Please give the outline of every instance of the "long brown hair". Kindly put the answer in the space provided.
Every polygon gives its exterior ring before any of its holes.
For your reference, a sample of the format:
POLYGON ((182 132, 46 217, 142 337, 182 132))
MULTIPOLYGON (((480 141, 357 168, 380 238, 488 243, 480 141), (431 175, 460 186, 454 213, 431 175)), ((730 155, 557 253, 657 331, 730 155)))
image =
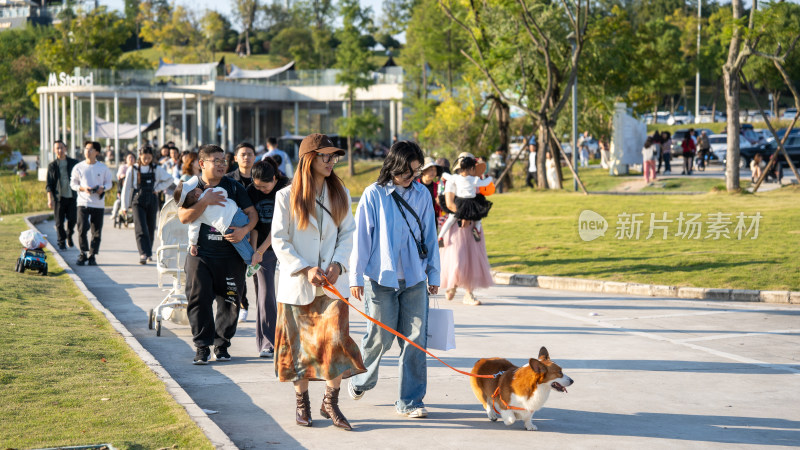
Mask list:
POLYGON ((188 175, 193 176, 197 174, 191 173, 193 163, 199 158, 197 153, 191 152, 186 155, 186 161, 183 165, 181 171, 183 175, 188 175))
MULTIPOLYGON (((303 230, 307 228, 310 220, 309 218, 315 210, 316 195, 314 183, 314 177, 311 165, 316 156, 316 152, 311 152, 304 155, 300 158, 292 183, 290 202, 292 219, 297 221, 297 228, 303 230)), ((339 226, 349 212, 350 200, 347 196, 343 181, 333 171, 325 180, 329 193, 330 201, 330 211, 337 226, 339 226)))

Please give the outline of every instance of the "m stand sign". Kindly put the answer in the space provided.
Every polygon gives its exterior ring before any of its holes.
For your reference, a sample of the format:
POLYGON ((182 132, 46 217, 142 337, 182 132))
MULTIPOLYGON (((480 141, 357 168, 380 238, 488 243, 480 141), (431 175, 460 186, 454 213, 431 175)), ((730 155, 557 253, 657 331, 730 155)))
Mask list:
POLYGON ((71 76, 64 72, 58 74, 54 73, 49 73, 48 86, 52 87, 59 86, 93 86, 93 72, 84 77, 78 76, 71 76))

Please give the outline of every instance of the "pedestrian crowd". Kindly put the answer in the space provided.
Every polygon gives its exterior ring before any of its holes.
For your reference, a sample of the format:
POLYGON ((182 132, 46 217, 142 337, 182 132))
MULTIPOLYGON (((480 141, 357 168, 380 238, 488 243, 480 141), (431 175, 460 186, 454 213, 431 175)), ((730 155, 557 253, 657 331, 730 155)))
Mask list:
MULTIPOLYGON (((194 365, 231 359, 229 350, 239 322, 247 319, 246 278, 254 275, 256 307, 256 343, 259 356, 273 359, 277 379, 294 384, 297 424, 312 426, 309 381, 326 381, 319 414, 341 429, 353 429, 338 403, 341 388, 358 401, 377 385, 380 363, 396 339, 391 333, 370 323, 358 344, 349 335, 349 307, 322 287, 331 285, 344 296, 363 302, 366 313, 424 348, 427 343, 429 297, 444 288, 447 300, 452 300, 458 288, 465 290, 464 304, 481 305, 473 291, 492 285, 482 221, 493 205, 486 197, 495 191, 495 176, 487 176, 487 163, 469 153, 461 153, 451 167, 449 160, 428 158, 414 141, 396 140, 388 151, 376 181, 365 189, 353 214, 350 192, 333 169, 345 153, 323 134, 311 134, 300 143, 296 168, 271 137, 260 156, 252 144, 242 143, 230 154, 217 145, 204 145, 196 151, 182 152, 169 142, 158 149, 144 144, 136 154, 127 153, 115 176, 98 157, 102 152, 98 142, 85 142, 83 162, 68 157, 60 140, 54 146, 55 159, 47 169, 48 206, 54 209, 59 250, 74 246, 73 233, 77 223, 79 250, 77 265, 97 265, 106 195, 116 180, 120 190, 111 214, 133 222, 139 264, 153 262, 153 244, 158 214, 166 201, 174 200, 179 222, 189 225, 187 255, 185 260, 187 312, 195 348, 194 365)), ((398 367, 398 395, 394 405, 397 413, 410 418, 426 418, 427 356, 397 338, 401 350, 398 367)), ((506 164, 498 152, 490 158, 490 172, 499 177, 506 164)))

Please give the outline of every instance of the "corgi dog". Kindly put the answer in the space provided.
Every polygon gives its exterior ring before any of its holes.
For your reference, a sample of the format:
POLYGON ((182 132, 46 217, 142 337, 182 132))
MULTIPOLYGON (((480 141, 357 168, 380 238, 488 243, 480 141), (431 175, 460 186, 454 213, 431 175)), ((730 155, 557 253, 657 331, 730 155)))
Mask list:
POLYGON ((540 348, 538 359, 531 358, 525 366, 519 368, 507 360, 500 358, 488 358, 479 360, 473 368, 472 374, 489 375, 501 374, 493 378, 481 378, 471 377, 471 384, 474 394, 484 407, 490 420, 495 422, 499 415, 506 426, 510 426, 518 419, 523 420, 526 430, 533 431, 538 429, 532 422, 533 414, 543 406, 552 390, 567 393, 566 387, 573 384, 573 380, 564 374, 561 368, 550 360, 549 353, 545 347, 540 348))

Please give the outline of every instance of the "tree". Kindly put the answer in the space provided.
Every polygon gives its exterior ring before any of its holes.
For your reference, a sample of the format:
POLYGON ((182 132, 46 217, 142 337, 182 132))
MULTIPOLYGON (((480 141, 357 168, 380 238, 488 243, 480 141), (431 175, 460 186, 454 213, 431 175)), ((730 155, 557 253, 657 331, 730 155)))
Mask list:
POLYGON ((382 7, 382 16, 380 22, 379 28, 383 34, 391 37, 399 34, 406 30, 410 22, 412 15, 413 8, 420 6, 422 0, 384 0, 382 7))
POLYGON ((742 48, 744 40, 743 36, 747 30, 752 30, 754 17, 758 7, 755 0, 750 15, 749 27, 742 24, 743 10, 741 0, 732 0, 731 4, 732 10, 732 20, 730 24, 732 28, 727 60, 723 66, 723 72, 724 90, 726 102, 727 128, 726 188, 728 192, 738 192, 740 188, 739 178, 740 146, 740 138, 739 133, 740 127, 739 112, 740 108, 739 97, 741 87, 739 75, 742 68, 750 55, 749 47, 745 44, 744 52, 742 48))
POLYGON ((411 19, 406 30, 406 44, 401 50, 398 61, 404 70, 404 89, 411 112, 404 119, 404 128, 417 133, 422 132, 433 118, 438 101, 429 95, 431 90, 443 87, 453 95, 466 63, 459 50, 468 46, 467 34, 446 16, 436 0, 420 0, 413 10, 411 19))
POLYGON ((316 59, 314 53, 314 49, 312 32, 306 27, 292 27, 282 29, 271 41, 270 53, 293 59, 299 69, 310 69, 315 68, 316 59))
POLYGON ((226 44, 226 38, 231 30, 231 25, 227 18, 218 12, 209 9, 200 20, 204 39, 207 50, 211 52, 212 56, 212 60, 216 60, 216 52, 225 50, 226 44))
MULTIPOLYGON (((518 108, 539 124, 538 181, 540 187, 547 187, 544 153, 550 151, 556 161, 560 161, 560 148, 554 130, 557 118, 567 102, 571 88, 577 78, 578 63, 585 44, 589 3, 582 0, 563 0, 559 3, 542 0, 521 0, 499 3, 481 2, 459 3, 449 0, 438 0, 446 14, 468 34, 470 45, 460 52, 480 73, 495 96, 505 103, 518 108)), ((561 183, 559 171, 559 188, 561 183)))
MULTIPOLYGON (((345 131, 354 129, 360 119, 354 116, 353 109, 355 98, 355 94, 358 89, 366 89, 375 83, 370 73, 376 68, 371 59, 372 54, 370 50, 371 34, 373 27, 369 8, 362 9, 358 0, 342 0, 340 4, 343 25, 338 34, 340 43, 336 51, 336 67, 341 70, 336 74, 336 82, 346 86, 347 114, 340 124, 341 130, 345 131), (368 34, 362 35, 361 30, 365 30, 368 34)), ((348 162, 350 177, 355 174, 352 150, 352 139, 355 135, 347 134, 348 150, 348 162)))
POLYGON ((52 33, 52 29, 27 26, 22 28, 3 31, 0 35, 0 53, 3 57, 4 64, 0 64, 0 98, 2 102, 0 109, 0 118, 5 119, 10 127, 17 127, 29 119, 38 116, 38 97, 35 93, 35 88, 47 81, 47 67, 36 57, 35 50, 38 41, 49 38, 52 33))
POLYGON ((636 33, 636 40, 639 44, 635 47, 634 66, 635 84, 640 90, 642 97, 652 106, 654 115, 666 94, 673 94, 679 91, 690 75, 689 71, 690 67, 680 46, 681 30, 663 19, 656 19, 641 26, 636 33))
POLYGON ((250 34, 252 30, 260 8, 257 0, 233 0, 233 14, 241 24, 245 37, 245 52, 248 57, 251 53, 250 42, 250 34))
POLYGON ((100 7, 91 11, 81 14, 70 20, 64 19, 54 27, 55 31, 53 38, 38 41, 36 53, 44 64, 53 71, 60 72, 72 72, 75 67, 104 68, 115 68, 123 52, 121 47, 128 38, 131 31, 124 19, 116 12, 108 12, 105 7, 100 7))
POLYGON ((206 61, 207 57, 203 43, 203 36, 193 14, 182 6, 177 6, 173 9, 159 0, 151 1, 145 0, 140 5, 141 29, 140 35, 145 40, 152 43, 161 52, 168 55, 172 61, 195 62, 206 61))

